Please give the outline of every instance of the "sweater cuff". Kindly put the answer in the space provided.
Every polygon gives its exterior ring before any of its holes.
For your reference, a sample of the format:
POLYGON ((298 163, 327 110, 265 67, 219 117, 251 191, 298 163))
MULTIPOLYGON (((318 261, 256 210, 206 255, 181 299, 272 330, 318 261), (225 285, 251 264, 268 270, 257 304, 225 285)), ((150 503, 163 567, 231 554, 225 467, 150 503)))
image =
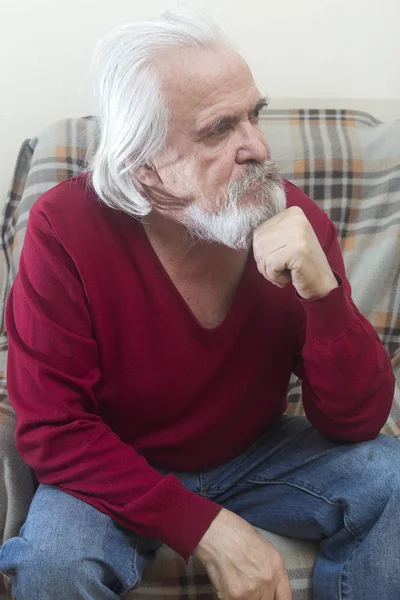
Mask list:
POLYGON ((307 320, 307 337, 313 342, 324 344, 331 343, 342 337, 344 333, 354 326, 356 318, 350 299, 346 294, 341 277, 334 273, 339 285, 323 297, 310 300, 306 300, 298 296, 306 314, 307 320))
POLYGON ((163 542, 180 554, 184 559, 186 563, 189 561, 190 557, 207 530, 222 508, 223 507, 205 497, 186 489, 177 479, 176 487, 172 489, 169 495, 163 505, 160 516, 165 526, 162 537, 163 542))

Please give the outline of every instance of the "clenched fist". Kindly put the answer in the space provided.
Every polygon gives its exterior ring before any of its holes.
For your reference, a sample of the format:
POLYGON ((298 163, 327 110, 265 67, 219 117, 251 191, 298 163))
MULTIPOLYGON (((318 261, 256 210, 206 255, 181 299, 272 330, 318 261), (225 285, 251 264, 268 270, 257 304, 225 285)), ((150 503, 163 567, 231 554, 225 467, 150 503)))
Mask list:
POLYGON ((282 288, 291 280, 298 294, 305 299, 312 299, 325 296, 338 285, 324 252, 310 223, 300 207, 290 207, 281 213, 269 219, 257 227, 253 233, 253 250, 259 271, 266 279, 275 285, 282 288))
POLYGON ((220 600, 292 600, 292 594, 289 581, 282 558, 273 545, 254 529, 249 523, 230 511, 222 509, 205 534, 194 552, 195 556, 203 563, 220 600))

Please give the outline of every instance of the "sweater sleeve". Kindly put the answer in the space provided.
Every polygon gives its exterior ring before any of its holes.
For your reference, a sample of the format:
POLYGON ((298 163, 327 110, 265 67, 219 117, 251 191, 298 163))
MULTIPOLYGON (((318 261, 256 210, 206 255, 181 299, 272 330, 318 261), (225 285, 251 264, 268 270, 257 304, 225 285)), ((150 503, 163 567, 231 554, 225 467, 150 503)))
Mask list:
POLYGON ((347 278, 335 227, 331 221, 324 249, 332 270, 340 285, 324 297, 312 300, 299 299, 306 313, 306 325, 295 361, 294 372, 302 381, 303 404, 307 418, 324 437, 348 441, 364 441, 376 437, 387 419, 391 408, 394 391, 394 377, 389 357, 380 339, 372 325, 358 310, 351 298, 351 287, 347 278))
POLYGON ((86 502, 140 536, 146 536, 161 540, 181 554, 186 561, 222 507, 185 488, 175 475, 163 476, 129 445, 122 442, 100 417, 94 389, 101 376, 98 352, 83 284, 73 261, 58 240, 47 218, 32 209, 21 258, 19 272, 7 302, 6 321, 9 344, 7 373, 10 399, 17 415, 16 442, 20 455, 36 472, 40 483, 52 485, 86 502))

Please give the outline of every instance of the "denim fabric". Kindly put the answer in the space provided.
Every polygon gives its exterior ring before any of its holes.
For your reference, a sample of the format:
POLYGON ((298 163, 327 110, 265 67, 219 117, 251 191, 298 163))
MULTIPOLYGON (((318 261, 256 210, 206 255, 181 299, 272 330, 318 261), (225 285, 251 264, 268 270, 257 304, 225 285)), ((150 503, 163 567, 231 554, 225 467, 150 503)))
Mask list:
MULTIPOLYGON (((400 440, 383 435, 372 441, 361 443, 337 443, 322 439, 305 418, 284 416, 247 451, 223 466, 198 473, 175 473, 187 488, 204 495, 240 515, 254 525, 277 533, 305 539, 321 540, 314 571, 314 600, 393 600, 400 597, 400 440)), ((114 600, 139 584, 144 567, 154 558, 160 542, 138 537, 89 505, 51 486, 41 485, 36 493, 19 537, 8 540, 0 549, 0 571, 10 576, 16 600, 114 600)))

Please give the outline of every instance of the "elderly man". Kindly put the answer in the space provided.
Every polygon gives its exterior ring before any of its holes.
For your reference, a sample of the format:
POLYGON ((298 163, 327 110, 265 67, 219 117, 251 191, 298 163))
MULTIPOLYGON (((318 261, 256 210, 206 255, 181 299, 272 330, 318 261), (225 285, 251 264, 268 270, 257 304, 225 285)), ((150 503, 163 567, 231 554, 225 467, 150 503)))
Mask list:
POLYGON ((10 398, 17 414, 16 443, 21 456, 36 470, 40 484, 19 537, 4 543, 0 557, 0 570, 10 575, 16 600, 113 600, 140 583, 142 571, 163 541, 187 559, 193 554, 202 561, 221 599, 290 600, 290 586, 280 554, 252 526, 321 542, 314 575, 315 600, 392 600, 400 597, 399 563, 400 557, 400 446, 397 440, 379 434, 391 407, 394 381, 389 359, 375 331, 353 304, 334 227, 325 214, 295 186, 281 179, 257 119, 265 103, 244 60, 233 50, 215 24, 180 11, 157 20, 125 26, 107 36, 97 49, 95 68, 101 140, 90 172, 65 182, 45 194, 32 210, 18 276, 7 303, 7 327, 10 343, 8 373, 10 398), (287 384, 292 371, 301 378, 306 418, 285 416, 287 384))

